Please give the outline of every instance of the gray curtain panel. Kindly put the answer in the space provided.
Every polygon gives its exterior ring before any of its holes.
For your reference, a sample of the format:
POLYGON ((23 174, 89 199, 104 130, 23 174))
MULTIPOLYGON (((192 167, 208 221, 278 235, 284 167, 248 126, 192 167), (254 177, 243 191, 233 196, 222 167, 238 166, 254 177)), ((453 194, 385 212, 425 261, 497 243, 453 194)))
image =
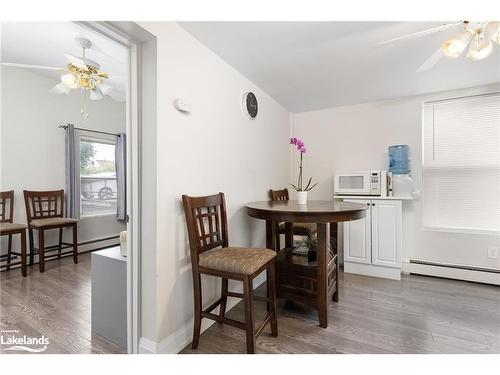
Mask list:
POLYGON ((74 125, 69 124, 66 130, 65 137, 65 147, 66 191, 66 216, 71 218, 80 219, 80 201, 79 197, 80 193, 79 168, 79 158, 76 154, 76 141, 74 125))
POLYGON ((116 216, 117 220, 126 220, 127 213, 126 200, 126 134, 120 133, 117 138, 117 141, 115 151, 116 175, 117 177, 117 212, 116 216))

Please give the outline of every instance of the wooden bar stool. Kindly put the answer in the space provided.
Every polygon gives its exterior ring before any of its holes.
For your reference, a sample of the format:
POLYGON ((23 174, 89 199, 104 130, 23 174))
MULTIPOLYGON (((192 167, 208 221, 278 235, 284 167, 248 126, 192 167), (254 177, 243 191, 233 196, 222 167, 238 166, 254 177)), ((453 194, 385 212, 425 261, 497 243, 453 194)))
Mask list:
MULTIPOLYGON (((287 225, 292 227, 292 231, 293 235, 302 236, 308 236, 317 232, 316 223, 302 223, 298 224, 284 223, 280 223, 275 237, 276 249, 278 252, 281 250, 280 239, 280 234, 287 234, 287 225)), ((270 201, 289 201, 289 195, 288 190, 289 189, 285 188, 281 190, 269 190, 270 201)), ((293 246, 293 244, 288 244, 288 246, 293 246)))
POLYGON ((182 196, 190 244, 194 293, 194 328, 192 346, 193 350, 198 347, 202 318, 207 318, 245 330, 246 334, 247 353, 255 353, 256 338, 269 322, 271 326, 271 330, 274 337, 278 336, 276 308, 275 283, 275 260, 276 254, 273 250, 261 248, 228 247, 228 237, 226 207, 223 192, 212 196, 196 197, 182 196), (206 309, 202 310, 201 274, 222 277, 222 284, 221 297, 206 309), (224 317, 228 297, 243 298, 245 307, 245 323, 224 317), (253 296, 253 279, 265 269, 267 273, 267 297, 253 296), (256 330, 253 313, 253 299, 266 301, 268 314, 256 330), (243 281, 243 293, 228 292, 228 279, 243 281), (221 306, 218 315, 211 313, 217 306, 221 306))
POLYGON ((64 190, 50 191, 30 191, 24 190, 24 195, 28 224, 28 228, 30 244, 30 266, 34 261, 34 255, 39 253, 39 269, 42 274, 44 272, 45 260, 49 259, 44 255, 48 252, 57 250, 59 254, 50 256, 50 259, 57 257, 58 259, 63 255, 73 253, 73 263, 78 264, 78 256, 77 251, 78 247, 77 236, 77 226, 78 220, 64 217, 64 190), (45 231, 51 229, 59 229, 59 241, 57 245, 45 247, 45 231), (63 243, 62 238, 64 228, 72 228, 73 243, 63 243), (38 249, 34 245, 34 237, 33 233, 36 229, 38 233, 38 249), (65 248, 72 248, 72 251, 62 252, 65 248))
POLYGON ((26 258, 26 230, 27 226, 24 224, 13 223, 14 205, 14 191, 0 192, 0 236, 8 236, 8 251, 6 255, 1 257, 6 259, 6 264, 0 266, 0 268, 5 268, 9 271, 12 266, 21 264, 21 271, 23 276, 26 277, 27 273, 26 258), (16 252, 12 251, 12 236, 20 234, 21 246, 20 252, 16 252), (20 261, 12 263, 12 255, 21 256, 20 261))

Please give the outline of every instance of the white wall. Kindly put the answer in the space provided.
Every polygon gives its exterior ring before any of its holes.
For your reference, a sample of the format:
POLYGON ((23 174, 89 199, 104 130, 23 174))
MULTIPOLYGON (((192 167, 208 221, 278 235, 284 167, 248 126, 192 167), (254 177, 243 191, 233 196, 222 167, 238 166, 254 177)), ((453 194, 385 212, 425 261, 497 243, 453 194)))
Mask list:
MULTIPOLYGON (((156 275, 141 275, 156 279, 156 335, 146 332, 143 327, 151 327, 151 322, 142 321, 143 336, 155 342, 162 342, 166 351, 176 350, 190 340, 193 314, 191 266, 185 220, 180 195, 206 195, 223 191, 226 195, 228 213, 230 245, 239 246, 263 246, 265 242, 264 223, 248 218, 244 206, 247 202, 267 199, 267 189, 287 186, 289 176, 289 113, 279 104, 191 36, 175 23, 141 23, 141 26, 157 37, 157 144, 157 240, 156 275), (259 114, 255 120, 248 119, 242 111, 242 94, 250 90, 255 93, 259 102, 259 114), (187 115, 178 112, 171 103, 177 98, 182 98, 192 106, 192 113, 187 115)), ((204 301, 213 300, 219 291, 213 277, 203 278, 204 301)), ((146 304, 143 297, 142 311, 154 307, 146 304)))
MULTIPOLYGON (((49 90, 58 82, 53 78, 43 76, 26 69, 1 66, 1 110, 1 191, 15 189, 15 222, 26 223, 26 215, 22 190, 48 190, 65 189, 65 134, 63 129, 58 129, 59 125, 70 123, 90 129, 112 132, 124 132, 126 124, 125 111, 125 103, 118 103, 107 97, 100 101, 90 101, 88 108, 89 116, 87 123, 82 126, 80 115, 80 97, 78 92, 73 92, 70 96, 50 94, 49 90)), ((126 227, 113 216, 81 218, 78 231, 79 242, 107 237, 117 234, 126 227)), ((55 244, 57 232, 52 234, 46 241, 50 244, 55 244)), ((68 230, 64 237, 67 242, 72 238, 68 230)), ((92 247, 101 246, 106 243, 97 243, 92 247)), ((87 246, 79 250, 91 248, 87 246)))
MULTIPOLYGON (((418 190, 422 191, 422 102, 431 100, 499 90, 500 85, 429 95, 409 97, 385 101, 362 104, 294 114, 292 125, 292 134, 304 140, 308 150, 305 161, 305 176, 310 176, 319 181, 319 185, 309 195, 314 199, 331 199, 333 194, 333 171, 345 170, 387 169, 387 149, 390 144, 409 144, 412 154, 412 175, 418 190)), ((404 247, 403 258, 486 267, 500 268, 500 260, 487 258, 487 246, 500 244, 500 238, 496 236, 436 232, 423 230, 422 215, 422 199, 411 202, 403 202, 403 235, 404 247)), ((295 152, 292 160, 294 174, 297 174, 297 156, 295 152)))

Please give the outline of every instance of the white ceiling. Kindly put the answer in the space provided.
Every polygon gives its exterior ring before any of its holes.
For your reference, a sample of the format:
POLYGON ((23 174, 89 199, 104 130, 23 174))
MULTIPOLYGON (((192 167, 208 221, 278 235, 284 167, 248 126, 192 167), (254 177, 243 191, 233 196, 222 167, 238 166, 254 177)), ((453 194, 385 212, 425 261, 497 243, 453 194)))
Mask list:
MULTIPOLYGON (((1 22, 1 61, 3 62, 63 67, 68 63, 64 54, 70 54, 76 56, 81 56, 82 50, 75 42, 75 36, 82 36, 92 41, 94 45, 87 52, 87 57, 99 63, 102 70, 108 73, 110 77, 109 82, 113 87, 114 94, 119 98, 125 98, 125 77, 127 50, 121 45, 97 33, 77 24, 70 22, 1 22)), ((33 69, 29 69, 33 72, 54 78, 54 85, 58 83, 61 72, 33 69)))
POLYGON ((375 47, 379 42, 448 22, 180 22, 182 27, 292 112, 298 112, 460 88, 500 82, 500 45, 494 44, 495 51, 488 59, 476 62, 468 60, 465 53, 458 59, 444 58, 429 71, 416 73, 417 68, 438 49, 446 39, 457 32, 458 28, 382 47, 375 47))

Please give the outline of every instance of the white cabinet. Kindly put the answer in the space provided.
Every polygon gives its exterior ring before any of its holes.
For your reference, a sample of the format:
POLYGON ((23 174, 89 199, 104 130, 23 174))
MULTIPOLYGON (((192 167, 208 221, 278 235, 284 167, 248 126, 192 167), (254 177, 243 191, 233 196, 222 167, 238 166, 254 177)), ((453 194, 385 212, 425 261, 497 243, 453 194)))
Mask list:
POLYGON ((371 223, 371 264, 389 267, 401 268, 402 256, 401 247, 402 235, 401 227, 402 221, 402 216, 401 201, 386 201, 378 200, 373 202, 370 209, 371 223))
POLYGON ((368 209, 364 219, 344 223, 344 272, 355 273, 394 279, 399 279, 402 265, 402 201, 393 199, 370 199, 344 199, 344 201, 367 205, 368 209))
MULTIPOLYGON (((370 236, 371 229, 370 228, 371 222, 370 218, 371 214, 370 209, 367 209, 365 218, 349 222, 344 222, 344 228, 343 232, 344 236, 344 262, 348 261, 351 262, 369 264, 371 263, 371 256, 370 245, 371 241, 370 236)), ((365 204, 370 207, 371 201, 369 200, 344 200, 347 202, 352 202, 360 204, 365 204)))

